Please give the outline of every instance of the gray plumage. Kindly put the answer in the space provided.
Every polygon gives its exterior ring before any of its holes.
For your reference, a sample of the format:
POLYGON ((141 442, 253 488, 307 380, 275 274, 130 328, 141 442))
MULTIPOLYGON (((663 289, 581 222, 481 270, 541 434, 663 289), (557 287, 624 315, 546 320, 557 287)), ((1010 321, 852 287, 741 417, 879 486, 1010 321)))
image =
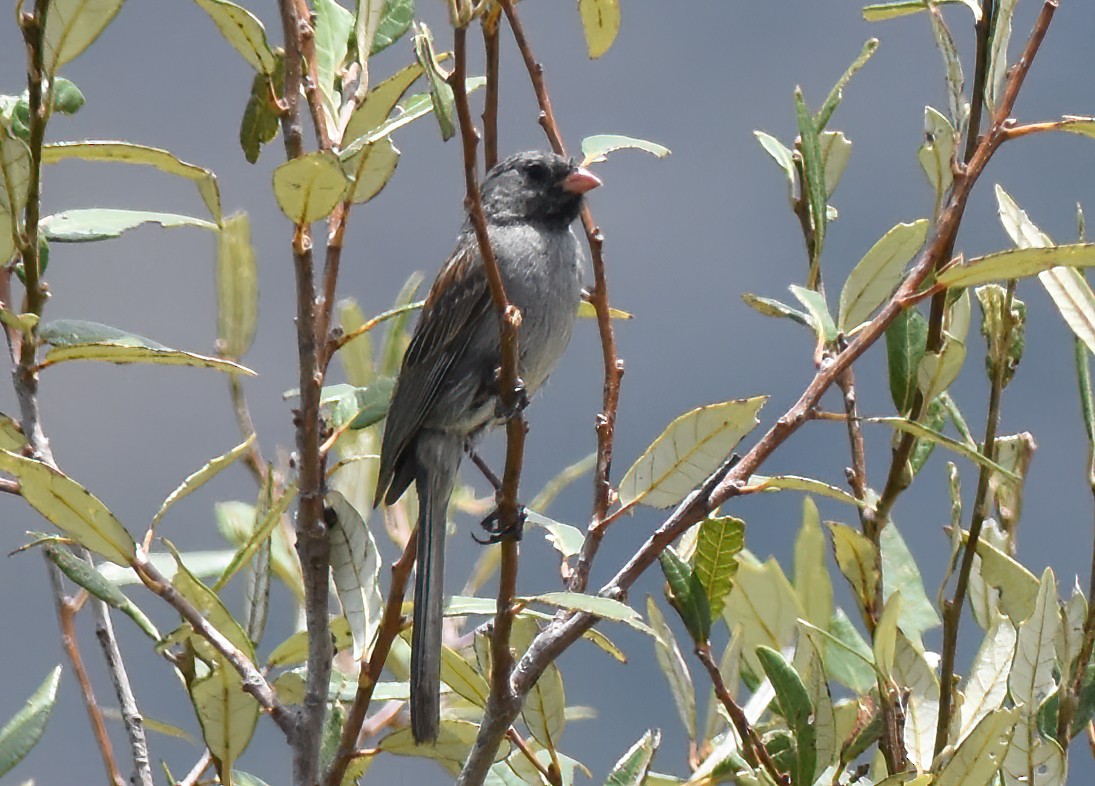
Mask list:
MULTIPOLYGON (((404 358, 385 426, 375 504, 396 502, 412 481, 416 482, 419 510, 411 676, 411 720, 414 737, 419 743, 436 740, 439 722, 440 647, 442 634, 444 539, 447 508, 465 445, 486 430, 502 422, 498 383, 500 356, 499 326, 474 231, 466 221, 454 251, 432 285, 404 358)), ((521 311, 519 373, 530 397, 553 370, 569 342, 580 296, 582 250, 570 226, 579 214, 583 193, 601 182, 571 161, 550 153, 531 152, 514 155, 492 168, 483 181, 481 194, 488 232, 509 301, 521 311)))

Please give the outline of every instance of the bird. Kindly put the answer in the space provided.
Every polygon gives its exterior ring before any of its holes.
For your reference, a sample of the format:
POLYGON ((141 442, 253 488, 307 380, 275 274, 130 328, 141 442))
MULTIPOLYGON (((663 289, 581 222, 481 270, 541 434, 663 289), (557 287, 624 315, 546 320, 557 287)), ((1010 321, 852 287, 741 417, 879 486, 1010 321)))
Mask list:
MULTIPOLYGON (((442 640, 445 532, 448 505, 463 454, 483 433, 508 419, 500 394, 500 324, 470 216, 465 222, 452 253, 433 282, 404 355, 384 426, 374 507, 394 504, 415 481, 418 499, 417 547, 410 686, 411 730, 417 745, 436 741, 440 722, 440 657, 442 640)), ((575 161, 554 153, 531 151, 511 155, 487 171, 481 185, 481 203, 489 238, 509 302, 521 311, 518 369, 523 402, 545 382, 569 343, 581 295, 581 271, 584 254, 571 226, 580 213, 585 193, 601 185, 600 179, 575 161)))

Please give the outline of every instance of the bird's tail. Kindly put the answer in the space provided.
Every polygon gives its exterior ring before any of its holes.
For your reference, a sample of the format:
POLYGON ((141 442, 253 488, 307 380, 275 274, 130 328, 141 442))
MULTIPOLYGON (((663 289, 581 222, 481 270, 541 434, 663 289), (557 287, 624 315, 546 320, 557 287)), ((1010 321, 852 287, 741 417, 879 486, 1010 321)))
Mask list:
POLYGON ((449 435, 425 432, 421 435, 416 446, 417 471, 416 482, 419 503, 415 593, 414 604, 410 685, 412 732, 416 743, 433 743, 438 736, 440 711, 440 663, 442 639, 446 511, 463 450, 460 440, 449 435))

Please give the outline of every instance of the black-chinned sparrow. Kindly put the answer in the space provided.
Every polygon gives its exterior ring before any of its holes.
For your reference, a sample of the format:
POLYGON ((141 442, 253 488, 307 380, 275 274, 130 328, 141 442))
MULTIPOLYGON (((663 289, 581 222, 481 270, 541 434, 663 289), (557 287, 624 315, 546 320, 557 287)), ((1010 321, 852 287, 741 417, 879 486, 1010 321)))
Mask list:
MULTIPOLYGON (((500 327, 471 220, 464 225, 455 249, 431 287, 404 358, 387 417, 382 446, 375 504, 394 504, 414 480, 419 502, 411 674, 411 726, 416 742, 435 741, 439 727, 440 657, 443 615, 443 571, 447 507, 465 447, 480 434, 504 421, 499 393, 500 327)), ((489 235, 508 299, 523 315, 519 331, 520 375, 529 396, 545 381, 568 345, 580 298, 582 249, 570 226, 579 214, 584 193, 601 184, 598 178, 572 161, 552 153, 526 152, 509 157, 491 169, 482 182, 481 197, 489 235)))

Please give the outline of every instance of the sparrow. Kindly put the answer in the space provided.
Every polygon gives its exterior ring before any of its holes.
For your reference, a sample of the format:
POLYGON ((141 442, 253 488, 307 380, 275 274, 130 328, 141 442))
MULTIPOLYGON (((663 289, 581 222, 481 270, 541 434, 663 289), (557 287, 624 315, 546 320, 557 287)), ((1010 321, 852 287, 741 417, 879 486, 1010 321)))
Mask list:
MULTIPOLYGON (((436 741, 440 714, 440 657, 442 641, 445 531, 448 504, 464 452, 481 434, 507 420, 499 389, 500 359, 499 321, 470 217, 464 224, 454 250, 432 284, 402 362, 385 424, 374 505, 395 503, 414 481, 418 498, 417 547, 410 686, 412 734, 418 744, 436 741)), ((581 209, 584 194, 602 183, 595 175, 571 160, 550 152, 523 152, 497 163, 481 183, 481 200, 491 244, 509 302, 520 310, 519 373, 525 397, 537 391, 554 368, 569 343, 580 300, 583 251, 571 227, 581 209)))

